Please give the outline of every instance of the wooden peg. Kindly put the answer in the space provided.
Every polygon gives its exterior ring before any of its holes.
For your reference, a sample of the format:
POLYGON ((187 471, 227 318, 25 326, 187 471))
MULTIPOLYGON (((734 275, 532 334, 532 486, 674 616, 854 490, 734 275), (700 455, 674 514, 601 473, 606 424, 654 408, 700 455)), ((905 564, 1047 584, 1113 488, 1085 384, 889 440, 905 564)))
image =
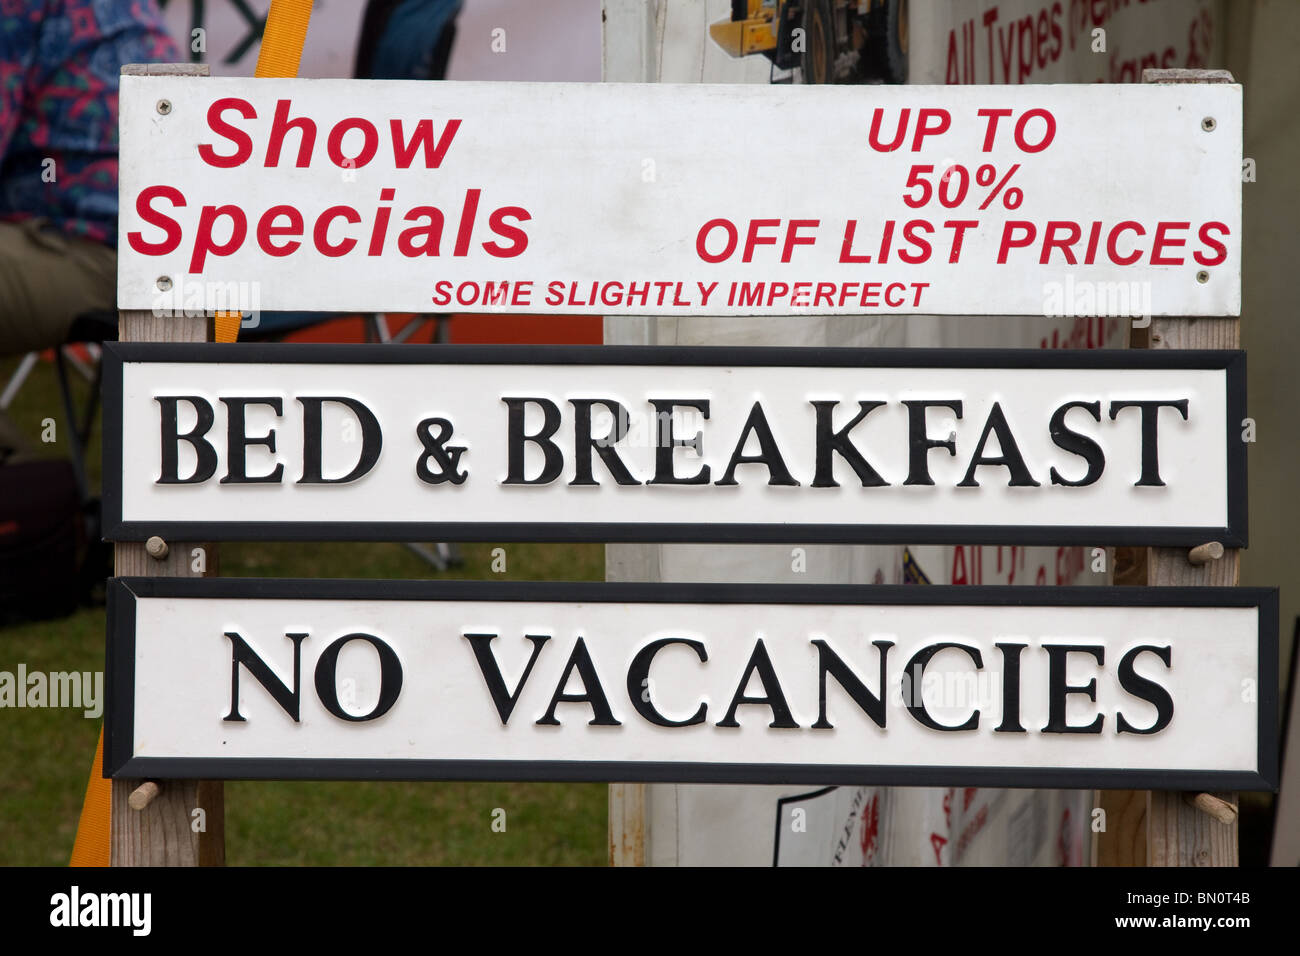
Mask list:
POLYGON ((155 535, 150 537, 146 542, 145 547, 147 554, 156 560, 161 560, 165 558, 169 551, 167 543, 159 536, 155 535))
POLYGON ((1192 548, 1188 553, 1188 562, 1193 565, 1203 565, 1221 559, 1226 551, 1220 542, 1209 542, 1192 548))
POLYGON ((145 781, 131 793, 128 803, 132 810, 142 811, 158 796, 161 791, 160 785, 153 781, 145 781))
POLYGON ((1219 822, 1225 824, 1231 824, 1237 819, 1238 809, 1236 805, 1222 798, 1206 792, 1199 793, 1184 793, 1184 800, 1190 805, 1212 817, 1219 822))

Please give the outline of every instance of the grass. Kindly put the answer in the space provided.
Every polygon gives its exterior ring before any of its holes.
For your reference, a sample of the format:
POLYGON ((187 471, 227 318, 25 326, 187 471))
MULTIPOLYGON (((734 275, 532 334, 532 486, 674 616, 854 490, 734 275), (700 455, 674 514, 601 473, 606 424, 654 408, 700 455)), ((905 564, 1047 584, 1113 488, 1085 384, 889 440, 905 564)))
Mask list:
MULTIPOLYGON (((226 846, 229 865, 602 865, 607 856, 605 784, 560 784, 234 781, 226 784, 226 846), (496 809, 505 810, 505 832, 492 829, 496 809)), ((0 865, 64 865, 69 859, 100 722, 74 709, 2 709, 0 720, 0 865)), ((506 580, 602 580, 605 556, 601 545, 509 544, 506 573, 491 573, 493 543, 461 545, 462 565, 441 574, 400 544, 372 543, 289 544, 240 542, 221 545, 219 555, 222 576, 481 579, 506 580)), ((15 672, 21 662, 32 672, 103 670, 104 609, 87 607, 69 617, 0 629, 0 671, 15 672)), ((65 424, 53 367, 40 362, 10 410, 10 418, 45 456, 66 454, 66 444, 38 444, 44 418, 54 417, 61 438, 65 424)), ((100 468, 97 426, 87 460, 91 483, 98 487, 100 468)), ((7 381, 17 361, 0 361, 0 386, 7 381)), ((82 401, 89 388, 79 380, 74 390, 82 401)))

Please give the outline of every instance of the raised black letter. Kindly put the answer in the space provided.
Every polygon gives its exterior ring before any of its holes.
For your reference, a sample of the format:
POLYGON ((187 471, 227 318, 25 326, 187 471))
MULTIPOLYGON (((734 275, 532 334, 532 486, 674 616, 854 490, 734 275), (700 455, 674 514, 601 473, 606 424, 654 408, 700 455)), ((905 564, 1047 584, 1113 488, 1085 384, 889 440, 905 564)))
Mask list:
POLYGON ((934 440, 929 438, 926 428, 926 409, 933 407, 943 407, 952 410, 958 420, 962 419, 962 402, 958 400, 911 400, 902 402, 908 408, 909 424, 909 473, 904 485, 935 485, 928 471, 928 453, 930 449, 938 447, 946 448, 952 456, 956 457, 955 440, 934 440))
POLYGON ((1049 655, 1049 722, 1043 729, 1043 733, 1101 733, 1105 717, 1099 714, 1092 723, 1083 727, 1068 725, 1066 721, 1066 698, 1070 693, 1085 694, 1096 703, 1096 678, 1091 679, 1086 685, 1068 685, 1066 674, 1067 655, 1071 652, 1087 653, 1093 656, 1099 665, 1104 664, 1104 648, 1100 646, 1078 645, 1045 645, 1043 647, 1049 655))
POLYGON ((308 637, 308 633, 288 633, 284 635, 294 644, 294 673, 292 690, 283 683, 237 632, 224 632, 232 646, 231 708, 224 721, 246 721, 239 711, 239 665, 245 666, 251 675, 259 681, 277 703, 295 722, 299 722, 301 652, 301 642, 308 637))
POLYGON ((278 397, 240 397, 219 399, 227 406, 228 460, 227 473, 219 483, 279 483, 285 470, 283 464, 276 464, 271 473, 260 476, 247 475, 246 450, 248 445, 265 445, 273 454, 276 449, 274 428, 263 437, 251 437, 246 434, 246 410, 248 405, 265 405, 273 409, 277 417, 282 416, 282 400, 278 397))
POLYGON ((1007 467, 1010 475, 1009 487, 1036 487, 1040 485, 1029 472, 999 403, 994 402, 965 477, 956 487, 979 487, 975 474, 976 468, 982 465, 1001 465, 1007 467), (991 432, 996 434, 1000 452, 999 457, 984 457, 984 449, 991 432))
POLYGON ((1109 408, 1109 418, 1114 421, 1118 411, 1128 407, 1137 407, 1141 409, 1141 476, 1134 486, 1164 486, 1165 482, 1160 478, 1158 456, 1158 412, 1161 407, 1172 407, 1180 412, 1184 420, 1188 420, 1189 401, 1185 399, 1174 401, 1112 401, 1109 408))
POLYGON ((769 656, 761 638, 756 644, 740 680, 726 715, 716 726, 721 727, 740 727, 735 719, 736 709, 743 704, 753 704, 769 706, 774 717, 768 727, 787 729, 800 727, 793 718, 769 656), (758 674, 764 691, 764 697, 745 697, 744 692, 755 670, 758 674))
POLYGON ((834 478, 833 453, 839 453, 853 469, 864 488, 889 485, 867 461, 850 439, 849 434, 870 412, 886 403, 882 401, 860 401, 858 414, 842 428, 836 431, 833 425, 833 413, 838 401, 811 401, 816 410, 817 429, 816 434, 815 474, 811 487, 840 487, 834 478))
POLYGON ((298 401, 303 405, 304 436, 303 441, 303 473, 298 483, 319 484, 352 482, 370 471, 379 458, 382 446, 382 432, 377 419, 368 407, 358 400, 342 396, 323 397, 299 397, 298 401), (337 478, 323 478, 322 473, 322 405, 327 402, 341 404, 352 410, 360 425, 362 440, 359 459, 355 467, 345 476, 337 478))
POLYGON ((210 404, 199 396, 162 396, 155 399, 160 404, 161 430, 161 474, 157 484, 200 483, 212 478, 217 466, 217 454, 212 446, 204 437, 214 424, 214 413, 210 404), (187 478, 180 478, 178 474, 178 445, 181 440, 189 442, 195 451, 197 460, 194 474, 187 478), (196 411, 196 422, 192 430, 184 435, 178 434, 178 419, 177 404, 180 400, 188 402, 196 411))
POLYGON ((1090 402, 1074 401, 1062 405, 1054 412, 1049 425, 1050 434, 1054 443, 1062 449, 1085 459, 1088 464, 1087 472, 1082 479, 1076 481, 1063 478, 1054 466, 1050 470, 1051 482, 1055 485, 1078 487, 1092 484, 1102 475, 1105 465, 1104 452, 1096 442, 1086 436, 1072 430, 1065 423, 1065 413, 1074 408, 1082 408, 1088 411, 1096 421, 1101 422, 1100 401, 1090 402))
POLYGON ((1118 679, 1122 688, 1133 696, 1146 701, 1155 706, 1157 712, 1155 720, 1151 726, 1145 729, 1136 728, 1126 720, 1122 713, 1117 713, 1117 733, 1154 734, 1164 729, 1172 720, 1175 705, 1168 691, 1160 685, 1135 673, 1134 662, 1141 652, 1151 652, 1161 659, 1167 668, 1171 666, 1171 648, 1145 645, 1132 648, 1122 657, 1118 670, 1118 679))
POLYGON ((736 467, 743 463, 764 464, 769 470, 769 486, 796 486, 800 483, 792 477, 785 464, 760 403, 754 402, 723 477, 716 485, 727 486, 739 484, 734 477, 736 467), (760 445, 760 453, 752 456, 743 455, 743 450, 751 433, 757 435, 760 445))
POLYGON ((1005 733, 1011 732, 1026 733, 1025 729, 1020 722, 1020 686, 1021 682, 1020 663, 1021 651, 1028 645, 1013 643, 995 643, 1003 658, 1003 697, 1002 722, 993 731, 1005 733))
POLYGON ((833 676, 840 685, 869 717, 881 728, 886 727, 885 689, 887 685, 887 653, 894 643, 889 641, 874 641, 873 646, 877 648, 879 660, 879 696, 873 695, 851 669, 829 646, 824 640, 816 639, 810 642, 817 647, 819 671, 819 719, 810 726, 814 729, 833 729, 827 717, 827 675, 833 676))
POLYGON ((508 473, 503 485, 537 485, 548 484, 560 476, 563 468, 563 454, 551 439, 561 425, 561 415, 556 405, 547 399, 539 398, 506 398, 501 399, 508 405, 508 473), (535 479, 526 479, 524 470, 526 442, 533 442, 541 448, 544 454, 544 464, 541 474, 535 479), (525 430, 525 413, 528 402, 537 405, 543 410, 544 422, 540 431, 534 435, 526 435, 525 430))
POLYGON ((654 641, 639 650, 630 664, 627 676, 627 689, 630 701, 639 714, 653 724, 666 727, 680 727, 703 723, 706 717, 707 705, 702 702, 693 716, 685 720, 673 721, 663 716, 654 705, 650 697, 649 670, 654 657, 660 649, 671 644, 681 644, 689 647, 694 651, 701 662, 707 662, 708 658, 704 645, 700 642, 683 638, 666 638, 654 641))
POLYGON ((550 640, 550 635, 536 635, 526 634, 525 638, 534 645, 527 664, 513 692, 509 691, 491 648, 491 643, 497 635, 489 634, 465 633, 464 637, 469 640, 477 662, 502 723, 506 725, 521 692, 545 643, 550 640))
POLYGON ((587 723, 592 726, 617 726, 622 723, 614 718, 583 638, 579 637, 561 676, 546 714, 535 722, 540 725, 561 725, 555 714, 558 702, 585 702, 591 705, 594 718, 587 723), (563 693, 575 666, 582 680, 584 692, 580 694, 567 694, 563 693))
POLYGON ((686 400, 664 399, 648 399, 655 410, 656 444, 654 478, 647 484, 708 484, 710 477, 710 467, 706 464, 695 474, 689 477, 679 477, 674 474, 674 452, 677 447, 691 447, 702 458, 702 432, 697 431, 691 439, 676 439, 673 430, 672 414, 674 407, 695 408, 706 421, 710 413, 710 402, 706 399, 686 400))
POLYGON ((617 401, 602 399, 569 399, 575 410, 575 477, 569 484, 573 486, 591 486, 600 484, 593 476, 591 451, 595 451, 619 485, 638 485, 642 483, 631 475, 613 446, 625 436, 629 429, 629 415, 625 408, 617 401), (605 438, 596 439, 591 435, 592 421, 592 409, 593 405, 601 405, 615 417, 609 433, 605 438))
POLYGON ((933 657, 943 650, 953 648, 965 651, 972 659, 977 669, 982 669, 982 657, 979 649, 956 643, 947 642, 925 646, 913 656, 906 666, 904 676, 904 699, 906 708, 919 723, 932 729, 944 731, 958 731, 978 729, 980 711, 975 708, 967 721, 960 725, 954 726, 940 724, 929 714, 924 702, 922 690, 924 669, 933 657))
POLYGON ((399 695, 403 681, 402 668, 396 654, 388 644, 379 638, 365 633, 354 633, 342 637, 331 643, 318 659, 314 674, 316 692, 322 703, 331 714, 346 721, 359 722, 377 719, 390 710, 399 695), (362 640, 372 645, 378 654, 380 669, 380 684, 377 702, 369 713, 362 715, 352 714, 343 709, 338 698, 336 673, 338 656, 345 645, 353 640, 362 640))

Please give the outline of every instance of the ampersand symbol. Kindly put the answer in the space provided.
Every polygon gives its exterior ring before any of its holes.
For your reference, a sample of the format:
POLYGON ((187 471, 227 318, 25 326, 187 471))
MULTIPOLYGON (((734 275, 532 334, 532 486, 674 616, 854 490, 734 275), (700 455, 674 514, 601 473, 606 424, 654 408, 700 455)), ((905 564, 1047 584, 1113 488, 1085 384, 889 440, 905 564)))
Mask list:
POLYGON ((417 461, 416 469, 419 479, 430 484, 441 484, 449 481, 456 486, 462 484, 467 479, 467 472, 457 469, 460 459, 467 449, 461 446, 449 446, 445 443, 450 440, 454 428, 447 419, 434 417, 421 421, 417 427, 417 435, 424 447, 425 453, 417 461), (437 467, 437 471, 430 470, 430 460, 437 467), (434 426, 439 430, 433 435, 434 426))

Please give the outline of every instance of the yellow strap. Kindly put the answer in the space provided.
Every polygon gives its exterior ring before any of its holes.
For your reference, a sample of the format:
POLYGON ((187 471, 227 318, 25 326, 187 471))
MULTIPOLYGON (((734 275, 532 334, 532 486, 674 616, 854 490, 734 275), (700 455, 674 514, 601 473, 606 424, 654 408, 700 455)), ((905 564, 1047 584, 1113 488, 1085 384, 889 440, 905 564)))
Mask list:
POLYGON ((291 78, 297 76, 302 51, 305 41, 312 8, 312 0, 272 0, 263 35, 255 76, 259 78, 291 78))
POLYGON ((69 865, 73 867, 105 867, 110 866, 111 780, 104 778, 102 771, 103 739, 103 729, 101 725, 94 761, 87 787, 74 846, 69 865))
POLYGON ((242 319, 242 313, 237 311, 231 312, 217 311, 215 315, 214 330, 214 337, 216 342, 236 342, 242 319))
MULTIPOLYGON (((255 77, 296 77, 312 9, 312 0, 272 0, 264 31, 255 77)), ((71 866, 110 866, 111 780, 102 777, 103 730, 102 726, 70 862, 71 866)), ((241 322, 241 312, 216 312, 214 338, 219 342, 236 342, 241 322)))
MULTIPOLYGON (((296 77, 307 32, 312 8, 312 0, 272 0, 264 31, 255 74, 257 78, 278 77, 296 77)), ((236 342, 242 316, 237 312, 216 312, 214 337, 217 342, 236 342)))

